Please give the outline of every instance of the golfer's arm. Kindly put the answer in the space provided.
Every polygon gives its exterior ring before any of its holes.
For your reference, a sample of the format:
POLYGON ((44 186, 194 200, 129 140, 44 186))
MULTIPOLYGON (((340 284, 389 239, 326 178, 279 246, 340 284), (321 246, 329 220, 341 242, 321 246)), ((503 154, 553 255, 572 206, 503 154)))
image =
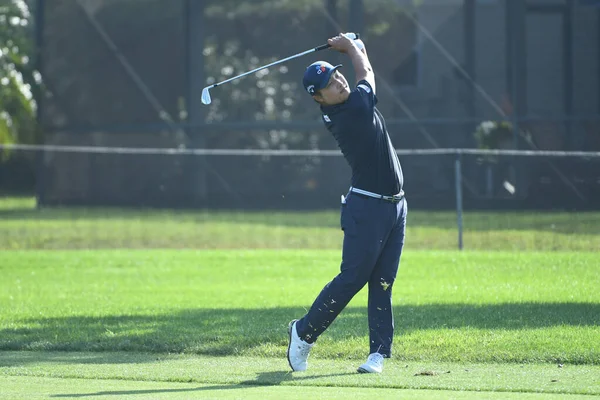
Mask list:
POLYGON ((376 92, 374 72, 367 55, 365 46, 361 51, 355 44, 347 53, 350 58, 353 65, 357 82, 362 80, 366 80, 371 86, 374 92, 376 92))

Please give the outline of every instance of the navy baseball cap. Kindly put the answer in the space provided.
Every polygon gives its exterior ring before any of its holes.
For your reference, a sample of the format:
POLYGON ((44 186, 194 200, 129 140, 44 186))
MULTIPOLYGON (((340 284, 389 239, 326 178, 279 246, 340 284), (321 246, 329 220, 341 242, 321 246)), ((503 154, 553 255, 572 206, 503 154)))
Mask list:
POLYGON ((336 66, 324 61, 317 61, 309 66, 304 73, 303 82, 304 87, 309 94, 314 95, 317 91, 326 87, 332 74, 339 68, 343 66, 341 64, 336 66))

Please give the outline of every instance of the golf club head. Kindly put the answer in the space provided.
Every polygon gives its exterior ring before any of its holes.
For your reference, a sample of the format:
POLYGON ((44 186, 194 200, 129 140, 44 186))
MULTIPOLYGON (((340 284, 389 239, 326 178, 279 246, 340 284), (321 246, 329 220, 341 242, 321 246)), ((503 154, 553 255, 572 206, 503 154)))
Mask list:
POLYGON ((209 87, 205 87, 202 92, 201 99, 202 103, 206 105, 211 104, 211 99, 209 91, 210 87, 209 85, 209 87))

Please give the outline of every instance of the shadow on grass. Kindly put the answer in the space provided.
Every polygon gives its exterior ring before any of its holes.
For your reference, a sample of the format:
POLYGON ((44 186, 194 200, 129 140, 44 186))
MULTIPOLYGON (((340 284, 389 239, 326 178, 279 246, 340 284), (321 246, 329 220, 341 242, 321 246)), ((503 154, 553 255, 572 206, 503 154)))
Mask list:
POLYGON ((71 394, 60 394, 50 395, 51 398, 80 398, 102 396, 117 396, 140 395, 155 395, 161 393, 184 393, 205 391, 212 390, 222 390, 243 389, 247 388, 247 385, 223 385, 203 386, 195 388, 167 389, 163 389, 131 390, 105 391, 89 393, 71 394))
MULTIPOLYGON (((273 308, 269 309, 191 309, 169 314, 153 315, 132 315, 97 317, 80 316, 59 318, 36 318, 12 322, 19 328, 7 328, 0 330, 0 350, 69 351, 91 352, 74 361, 82 363, 118 363, 110 352, 119 351, 131 351, 144 353, 126 361, 129 363, 144 362, 158 359, 151 353, 191 353, 216 356, 237 355, 259 347, 275 349, 284 348, 287 344, 286 326, 290 319, 304 314, 303 308, 273 308)), ((397 332, 406 333, 436 329, 457 329, 466 327, 483 329, 516 330, 561 326, 600 326, 600 304, 586 303, 507 303, 490 305, 452 304, 441 304, 396 306, 394 310, 397 332)), ((334 339, 346 339, 350 337, 365 337, 367 332, 366 312, 364 308, 351 307, 346 309, 328 332, 328 336, 334 339)), ((27 357, 0 357, 0 366, 14 366, 35 361, 33 354, 30 361, 27 357)), ((73 363, 74 359, 70 354, 61 359, 61 354, 55 354, 52 361, 73 363)))
POLYGON ((289 371, 271 371, 258 374, 255 380, 244 381, 238 384, 226 385, 219 385, 203 386, 195 388, 140 390, 106 391, 92 393, 72 394, 60 394, 52 395, 49 397, 64 398, 72 398, 102 396, 116 396, 167 393, 176 393, 193 392, 217 390, 223 390, 246 389, 250 386, 276 386, 285 381, 289 381, 310 380, 337 376, 354 375, 357 373, 350 373, 322 374, 306 376, 298 376, 289 371))

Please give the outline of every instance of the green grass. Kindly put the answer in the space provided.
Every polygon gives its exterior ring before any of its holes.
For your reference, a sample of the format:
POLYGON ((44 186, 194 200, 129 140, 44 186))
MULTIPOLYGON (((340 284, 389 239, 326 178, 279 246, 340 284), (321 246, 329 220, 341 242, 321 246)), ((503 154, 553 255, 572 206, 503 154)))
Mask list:
POLYGON ((341 236, 338 211, 278 213, 100 209, 35 209, 32 199, 0 199, 0 398, 240 398, 346 398, 350 397, 459 399, 576 398, 600 394, 600 261, 600 213, 466 213, 465 218, 465 252, 457 252, 455 213, 410 211, 406 245, 394 291, 396 334, 393 354, 382 375, 365 377, 354 372, 368 350, 365 290, 358 294, 313 349, 309 372, 289 374, 285 356, 288 320, 302 316, 320 290, 339 271, 341 236))
MULTIPOLYGON (((336 249, 340 247, 342 234, 339 228, 339 210, 307 212, 268 212, 185 210, 135 210, 100 208, 55 208, 36 210, 33 199, 0 198, 0 249, 95 249, 118 248, 269 249, 336 249)), ((542 251, 598 251, 600 247, 600 212, 576 213, 494 212, 466 212, 464 216, 464 247, 473 250, 542 251)), ((409 211, 406 249, 448 250, 457 248, 457 225, 455 212, 409 211)))
MULTIPOLYGON (((301 316, 325 283, 339 270, 339 252, 322 250, 304 251, 178 251, 174 250, 138 251, 60 251, 3 252, 0 289, 0 350, 122 351, 169 352, 211 355, 240 355, 284 358, 287 344, 286 325, 290 319, 301 316)), ((395 356, 405 361, 502 362, 596 364, 600 359, 600 326, 600 277, 597 253, 502 253, 412 252, 404 256, 394 290, 396 327, 395 356)), ((368 344, 365 306, 367 291, 361 291, 314 349, 314 358, 334 359, 340 357, 356 360, 363 359, 368 344)))
POLYGON ((301 373, 289 373, 286 361, 282 359, 247 357, 201 357, 193 355, 155 355, 140 353, 54 353, 8 352, 0 355, 0 397, 6 399, 11 390, 20 394, 14 398, 33 398, 22 394, 27 387, 31 393, 43 393, 57 398, 107 396, 122 398, 158 398, 211 398, 268 399, 343 398, 354 397, 358 398, 405 399, 555 399, 578 399, 600 394, 600 366, 566 366, 527 364, 483 364, 400 362, 393 359, 386 363, 386 371, 380 375, 360 375, 355 372, 356 364, 345 360, 313 360, 308 371, 301 373))

